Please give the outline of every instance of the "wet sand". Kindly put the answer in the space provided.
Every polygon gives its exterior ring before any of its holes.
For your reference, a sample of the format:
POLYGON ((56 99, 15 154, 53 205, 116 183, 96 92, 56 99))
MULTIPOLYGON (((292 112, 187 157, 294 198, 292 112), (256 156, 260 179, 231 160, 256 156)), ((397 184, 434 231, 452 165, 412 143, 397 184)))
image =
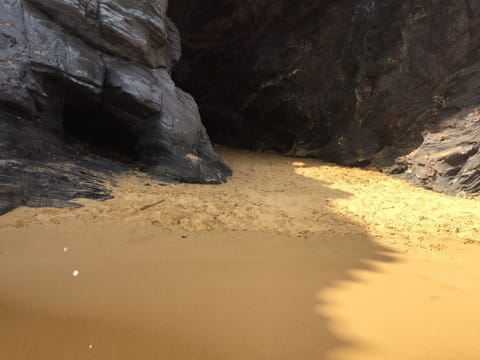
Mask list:
POLYGON ((222 150, 222 155, 236 173, 228 184, 217 186, 183 185, 163 186, 139 174, 119 178, 114 199, 104 202, 80 200, 82 209, 38 209, 20 208, 0 218, 0 359, 71 360, 82 359, 182 359, 343 359, 480 359, 480 268, 480 201, 454 198, 420 189, 375 172, 344 168, 315 161, 222 150))

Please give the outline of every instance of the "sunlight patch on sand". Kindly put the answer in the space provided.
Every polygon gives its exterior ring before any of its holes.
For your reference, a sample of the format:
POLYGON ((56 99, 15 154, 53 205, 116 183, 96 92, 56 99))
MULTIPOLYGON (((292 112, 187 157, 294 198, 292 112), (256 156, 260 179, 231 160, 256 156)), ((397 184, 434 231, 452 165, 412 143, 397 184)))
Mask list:
POLYGON ((174 360, 267 360, 384 360, 456 359, 473 360, 480 358, 479 330, 480 276, 480 201, 453 198, 413 187, 404 182, 373 171, 344 168, 319 161, 224 150, 222 155, 235 172, 228 184, 213 186, 183 184, 166 186, 140 174, 121 177, 113 190, 115 198, 104 202, 77 200, 85 207, 77 209, 20 208, 0 218, 0 359, 73 360, 137 359, 174 360))

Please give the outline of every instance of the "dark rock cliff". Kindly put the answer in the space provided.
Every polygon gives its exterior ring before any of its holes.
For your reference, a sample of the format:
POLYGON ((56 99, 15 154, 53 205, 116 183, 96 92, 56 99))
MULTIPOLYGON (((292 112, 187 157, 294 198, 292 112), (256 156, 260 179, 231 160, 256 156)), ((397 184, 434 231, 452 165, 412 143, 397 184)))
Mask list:
POLYGON ((468 0, 301 0, 169 0, 66 0, 3 0, 0 4, 0 212, 22 205, 65 205, 74 197, 104 198, 110 196, 104 185, 111 180, 111 173, 137 167, 164 180, 210 183, 224 182, 230 171, 215 154, 194 100, 198 101, 204 124, 213 140, 224 145, 260 150, 269 149, 296 156, 312 156, 348 165, 371 166, 402 176, 419 185, 453 194, 480 192, 480 90, 480 2, 468 0), (177 88, 171 77, 175 82, 193 96, 177 88))
POLYGON ((307 0, 303 1, 277 0, 171 0, 169 14, 179 27, 184 45, 184 57, 176 68, 174 79, 196 98, 209 133, 216 142, 256 149, 270 148, 297 156, 314 156, 348 165, 368 165, 403 175, 417 184, 453 194, 480 192, 479 170, 480 124, 476 109, 480 103, 480 2, 449 0, 307 0), (453 165, 441 154, 460 152, 453 165))
POLYGON ((65 0, 5 0, 0 3, 0 212, 22 205, 67 205, 68 200, 77 197, 105 198, 110 194, 104 189, 112 172, 120 172, 135 165, 164 180, 210 183, 223 182, 230 171, 217 157, 201 122, 196 103, 191 96, 176 87, 170 76, 171 67, 180 58, 181 48, 178 30, 166 15, 167 1, 104 0, 100 1, 65 0))

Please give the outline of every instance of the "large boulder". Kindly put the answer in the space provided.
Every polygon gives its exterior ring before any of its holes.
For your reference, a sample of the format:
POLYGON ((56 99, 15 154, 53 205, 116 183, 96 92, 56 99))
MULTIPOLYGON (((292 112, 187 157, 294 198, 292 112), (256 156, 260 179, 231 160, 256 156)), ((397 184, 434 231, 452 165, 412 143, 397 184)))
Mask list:
POLYGON ((201 121, 197 106, 192 97, 176 87, 170 76, 172 66, 181 57, 180 37, 176 28, 166 15, 167 0, 138 1, 128 0, 5 0, 0 3, 0 213, 20 205, 72 205, 67 201, 76 197, 107 198, 109 194, 104 185, 111 180, 111 174, 135 167, 146 171, 161 180, 207 183, 222 183, 231 172, 216 155, 201 121))

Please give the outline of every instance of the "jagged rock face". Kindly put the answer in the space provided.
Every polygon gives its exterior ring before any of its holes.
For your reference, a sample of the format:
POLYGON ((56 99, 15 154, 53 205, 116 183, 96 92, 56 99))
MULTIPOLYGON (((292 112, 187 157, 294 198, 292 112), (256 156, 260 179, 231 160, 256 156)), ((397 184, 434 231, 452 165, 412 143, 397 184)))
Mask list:
POLYGON ((457 195, 466 195, 470 193, 478 193, 480 189, 480 108, 474 107, 460 112, 441 121, 435 128, 424 134, 424 141, 420 147, 403 158, 398 159, 398 168, 403 168, 407 177, 415 184, 431 189, 457 195))
POLYGON ((480 2, 449 0, 338 0, 311 0, 296 2, 285 0, 170 0, 169 14, 179 27, 184 44, 184 57, 176 67, 174 78, 196 98, 209 133, 216 142, 257 149, 268 148, 299 156, 313 156, 350 165, 369 165, 399 173, 418 184, 451 193, 480 191, 478 173, 479 123, 471 120, 468 109, 480 103, 480 93, 477 88, 480 78, 480 2), (419 161, 424 151, 439 153, 455 152, 458 146, 466 150, 452 169, 443 167, 443 157, 430 157, 428 168, 436 171, 425 171, 424 161, 419 161), (446 135, 456 141, 440 141, 441 136, 425 135, 438 130, 444 120, 455 124, 446 135), (404 158, 424 143, 422 149, 404 158))
POLYGON ((0 4, 0 213, 20 205, 64 205, 74 197, 107 198, 109 193, 105 188, 112 174, 136 166, 164 180, 212 183, 223 182, 230 171, 215 155, 193 98, 179 89, 171 79, 172 66, 176 83, 196 97, 210 135, 221 144, 257 149, 271 149, 297 156, 313 156, 349 165, 370 165, 402 176, 422 186, 454 194, 479 192, 479 123, 476 112, 480 102, 478 87, 480 76, 480 3, 472 1, 440 0, 306 0, 299 2, 284 0, 174 0, 82 0, 3 0, 0 4), (180 35, 174 23, 179 26, 184 44, 184 55, 181 61, 180 35))
POLYGON ((127 168, 107 159, 121 160, 143 169, 164 180, 211 183, 223 182, 229 171, 214 152, 192 97, 176 87, 170 76, 172 65, 180 58, 181 46, 178 31, 166 15, 167 0, 138 1, 134 0, 5 0, 0 3, 0 212, 22 205, 61 205, 73 197, 105 198, 109 195, 103 186, 110 180, 110 172, 127 168))

